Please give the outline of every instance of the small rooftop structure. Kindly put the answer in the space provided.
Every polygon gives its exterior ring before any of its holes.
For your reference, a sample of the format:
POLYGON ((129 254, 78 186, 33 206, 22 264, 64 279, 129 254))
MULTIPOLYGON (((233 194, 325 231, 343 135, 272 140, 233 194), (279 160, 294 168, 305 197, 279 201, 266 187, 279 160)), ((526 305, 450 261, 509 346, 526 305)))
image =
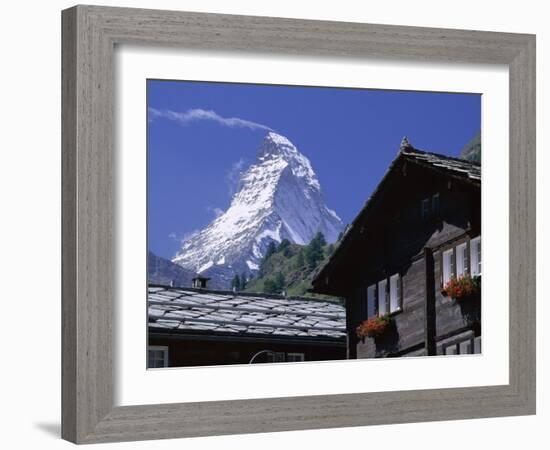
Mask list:
POLYGON ((192 287, 194 288, 203 289, 207 288, 207 283, 211 279, 207 277, 197 276, 193 278, 192 279, 192 287))
POLYGON ((167 332, 177 334, 184 334, 188 333, 199 334, 245 336, 251 337, 262 336, 332 340, 337 341, 344 340, 346 335, 345 308, 338 303, 302 297, 285 297, 273 295, 238 293, 189 288, 180 288, 156 285, 148 285, 148 323, 150 332, 167 332))

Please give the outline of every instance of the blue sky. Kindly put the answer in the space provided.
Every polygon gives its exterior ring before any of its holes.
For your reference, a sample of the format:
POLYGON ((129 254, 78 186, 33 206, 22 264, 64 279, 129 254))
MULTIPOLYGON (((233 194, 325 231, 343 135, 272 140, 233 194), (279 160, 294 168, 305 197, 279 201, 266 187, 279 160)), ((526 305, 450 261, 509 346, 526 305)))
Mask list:
POLYGON ((414 147, 456 157, 464 145, 479 131, 481 122, 481 95, 331 88, 302 87, 154 80, 147 80, 148 130, 148 248, 160 256, 171 258, 181 246, 181 241, 207 225, 228 206, 237 184, 239 173, 255 161, 256 152, 268 129, 272 129, 290 139, 310 160, 319 179, 328 207, 335 210, 345 223, 351 222, 381 178, 397 153, 402 137, 406 135, 414 147))

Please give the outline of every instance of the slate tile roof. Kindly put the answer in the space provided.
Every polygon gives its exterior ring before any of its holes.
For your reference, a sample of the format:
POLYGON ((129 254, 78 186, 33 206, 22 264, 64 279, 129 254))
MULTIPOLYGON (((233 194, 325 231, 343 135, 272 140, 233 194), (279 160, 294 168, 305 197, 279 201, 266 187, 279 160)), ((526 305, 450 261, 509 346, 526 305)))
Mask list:
POLYGON ((455 176, 459 176, 470 179, 470 180, 480 182, 481 180, 481 167, 478 163, 466 160, 429 152, 421 151, 410 147, 402 150, 402 153, 406 159, 413 160, 420 163, 425 163, 437 169, 440 169, 455 176))
POLYGON ((200 331, 201 333, 241 335, 245 336, 258 335, 271 335, 279 337, 302 337, 341 340, 345 338, 345 309, 342 305, 331 302, 297 297, 264 296, 260 294, 245 294, 187 288, 150 285, 148 289, 148 324, 150 332, 174 331, 180 333, 200 331))

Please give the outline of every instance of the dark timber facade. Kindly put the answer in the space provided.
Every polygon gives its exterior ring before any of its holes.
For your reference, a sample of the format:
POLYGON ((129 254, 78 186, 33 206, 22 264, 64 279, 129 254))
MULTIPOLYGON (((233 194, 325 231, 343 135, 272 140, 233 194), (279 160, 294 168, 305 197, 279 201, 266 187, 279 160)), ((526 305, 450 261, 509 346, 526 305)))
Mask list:
POLYGON ((481 352, 481 338, 480 295, 460 303, 441 292, 445 283, 453 277, 470 276, 481 280, 481 170, 478 164, 437 154, 415 150, 405 139, 398 154, 374 192, 347 231, 330 259, 317 273, 313 281, 313 292, 344 297, 346 301, 346 322, 349 358, 360 358, 475 353, 481 352), (382 336, 357 338, 356 327, 369 317, 389 315, 393 320, 392 325, 382 336))

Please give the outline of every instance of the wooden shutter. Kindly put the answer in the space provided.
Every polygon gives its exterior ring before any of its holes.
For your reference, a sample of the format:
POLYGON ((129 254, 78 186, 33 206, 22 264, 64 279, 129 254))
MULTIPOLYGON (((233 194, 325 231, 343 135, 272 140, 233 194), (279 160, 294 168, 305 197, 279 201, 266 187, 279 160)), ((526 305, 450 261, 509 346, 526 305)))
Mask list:
POLYGON ((376 313, 376 306, 375 308, 376 300, 376 285, 372 285, 367 288, 367 318, 369 318, 375 315, 376 313))
POLYGON ((401 307, 401 285, 400 278, 399 274, 395 274, 390 277, 390 286, 389 290, 390 304, 390 312, 398 311, 401 307))
POLYGON ((387 279, 384 279, 378 282, 378 315, 381 316, 388 314, 387 283, 387 279))

